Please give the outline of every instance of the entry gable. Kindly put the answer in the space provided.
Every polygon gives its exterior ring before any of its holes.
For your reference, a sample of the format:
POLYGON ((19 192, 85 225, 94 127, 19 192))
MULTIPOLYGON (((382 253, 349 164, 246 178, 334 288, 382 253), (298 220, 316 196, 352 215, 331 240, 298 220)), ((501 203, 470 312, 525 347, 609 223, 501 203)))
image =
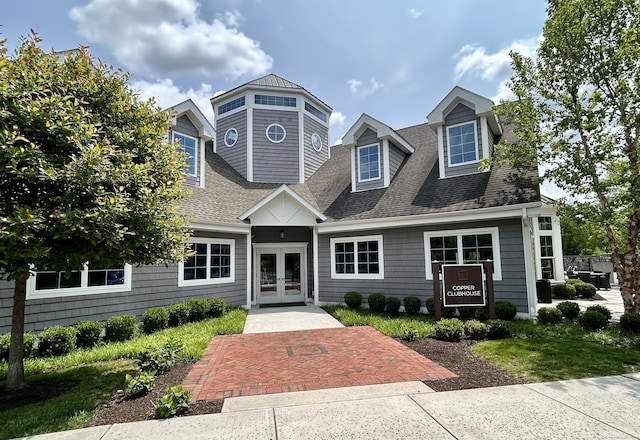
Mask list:
POLYGON ((240 220, 245 220, 250 219, 252 226, 313 226, 317 224, 317 220, 324 221, 326 217, 303 198, 292 190, 287 185, 283 185, 263 199, 240 216, 240 220))

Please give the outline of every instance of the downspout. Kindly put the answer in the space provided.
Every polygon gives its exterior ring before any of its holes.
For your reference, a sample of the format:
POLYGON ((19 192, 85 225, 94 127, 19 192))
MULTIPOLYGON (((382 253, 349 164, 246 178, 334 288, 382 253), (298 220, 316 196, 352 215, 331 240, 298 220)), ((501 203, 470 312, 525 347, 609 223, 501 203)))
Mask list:
POLYGON ((537 301, 535 271, 534 252, 532 220, 527 213, 527 208, 522 208, 522 224, 523 246, 525 269, 526 284, 528 304, 528 313, 530 319, 536 316, 536 307, 537 301))
POLYGON ((312 251, 313 255, 313 265, 314 285, 314 289, 313 293, 314 299, 314 305, 318 306, 320 305, 319 294, 319 280, 318 247, 318 235, 317 226, 314 226, 312 239, 313 243, 313 247, 312 251))
POLYGON ((246 274, 247 296, 247 301, 245 307, 248 310, 250 310, 252 305, 252 286, 253 282, 252 253, 252 233, 250 228, 247 234, 247 238, 246 257, 247 261, 246 268, 246 274))

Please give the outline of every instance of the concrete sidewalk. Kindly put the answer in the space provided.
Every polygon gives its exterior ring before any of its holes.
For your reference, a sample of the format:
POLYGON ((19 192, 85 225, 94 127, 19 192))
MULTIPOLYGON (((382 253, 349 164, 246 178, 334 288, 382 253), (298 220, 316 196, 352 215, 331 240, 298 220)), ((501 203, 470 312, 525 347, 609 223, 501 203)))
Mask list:
POLYGON ((190 439, 334 439, 339 438, 362 439, 545 439, 640 439, 640 420, 635 413, 640 401, 640 373, 619 376, 435 393, 420 382, 290 393, 229 399, 228 412, 217 414, 121 424, 48 434, 28 438, 41 440, 190 439))

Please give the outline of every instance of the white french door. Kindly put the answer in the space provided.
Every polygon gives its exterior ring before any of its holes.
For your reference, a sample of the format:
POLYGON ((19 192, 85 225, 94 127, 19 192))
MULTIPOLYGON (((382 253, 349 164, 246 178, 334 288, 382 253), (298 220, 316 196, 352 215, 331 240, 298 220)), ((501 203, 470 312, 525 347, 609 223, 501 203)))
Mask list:
POLYGON ((257 304, 264 304, 300 302, 305 301, 306 291, 306 245, 294 244, 282 245, 278 244, 264 245, 255 245, 254 291, 257 304))

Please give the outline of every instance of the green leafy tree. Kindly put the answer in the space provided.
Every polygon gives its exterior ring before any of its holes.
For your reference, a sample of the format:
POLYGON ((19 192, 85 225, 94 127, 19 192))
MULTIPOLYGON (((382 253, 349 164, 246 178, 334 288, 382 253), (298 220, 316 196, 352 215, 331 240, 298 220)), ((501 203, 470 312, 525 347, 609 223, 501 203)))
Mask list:
POLYGON ((25 387, 22 342, 27 277, 37 269, 62 271, 79 270, 86 263, 94 267, 121 266, 125 263, 149 264, 176 261, 184 256, 187 235, 183 219, 175 214, 176 204, 184 195, 182 169, 185 159, 167 139, 168 115, 155 107, 152 101, 142 102, 127 85, 129 75, 93 60, 84 48, 64 56, 44 52, 39 46, 40 40, 35 34, 23 40, 12 56, 8 56, 4 41, 0 42, 0 258, 0 276, 15 282, 7 389, 13 390, 25 387))
POLYGON ((513 123, 517 140, 506 136, 496 148, 496 163, 506 161, 515 164, 546 163, 544 176, 566 192, 580 212, 587 213, 591 222, 601 225, 606 235, 619 281, 626 313, 640 311, 640 260, 638 256, 638 238, 640 230, 640 45, 640 0, 548 0, 547 17, 543 31, 543 40, 533 60, 515 52, 511 54, 514 72, 509 85, 516 96, 515 100, 503 104, 499 111, 506 121, 513 123))

